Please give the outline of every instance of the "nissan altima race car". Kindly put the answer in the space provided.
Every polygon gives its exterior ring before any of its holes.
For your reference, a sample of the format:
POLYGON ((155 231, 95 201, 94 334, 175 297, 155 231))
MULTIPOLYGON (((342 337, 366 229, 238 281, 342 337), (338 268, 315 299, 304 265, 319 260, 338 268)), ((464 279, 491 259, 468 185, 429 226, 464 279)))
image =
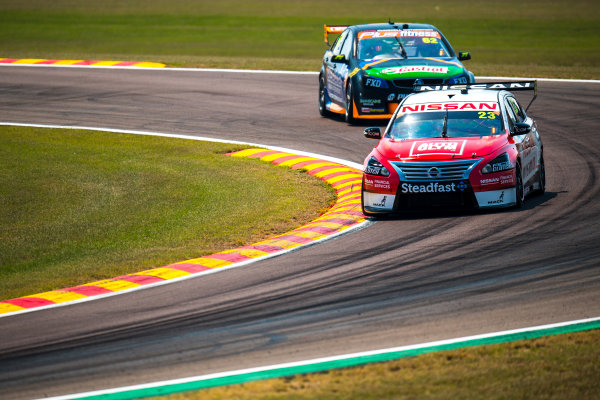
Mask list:
POLYGON ((415 86, 416 93, 411 94, 402 101, 391 118, 383 135, 378 127, 366 128, 365 137, 381 140, 365 159, 362 186, 362 201, 363 213, 368 216, 413 210, 438 209, 521 207, 527 195, 533 192, 544 193, 546 184, 543 148, 536 124, 511 92, 519 90, 535 90, 531 104, 537 95, 537 81, 415 86))
POLYGON ((415 83, 428 85, 445 84, 462 84, 475 82, 474 75, 465 68, 460 61, 471 59, 470 53, 466 51, 456 53, 439 30, 432 25, 412 23, 390 23, 347 26, 325 26, 325 42, 329 45, 328 34, 340 34, 329 49, 325 52, 319 76, 319 92, 318 101, 320 114, 324 116, 335 114, 344 115, 347 122, 352 123, 361 119, 389 119, 401 100, 412 92, 415 83))

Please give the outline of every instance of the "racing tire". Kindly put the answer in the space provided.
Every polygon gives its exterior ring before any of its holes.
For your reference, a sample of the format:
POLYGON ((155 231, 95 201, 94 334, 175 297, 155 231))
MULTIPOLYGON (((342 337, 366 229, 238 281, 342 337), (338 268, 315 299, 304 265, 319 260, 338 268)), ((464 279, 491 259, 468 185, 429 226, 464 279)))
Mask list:
POLYGON ((347 123, 351 125, 356 123, 356 120, 353 115, 354 109, 354 97, 352 87, 352 82, 350 81, 347 87, 346 94, 345 120, 347 123))
POLYGON ((546 179, 545 166, 543 156, 540 159, 540 165, 538 173, 538 188, 535 194, 542 195, 545 193, 546 187, 546 179))
POLYGON ((321 75, 319 78, 319 95, 318 100, 319 112, 321 116, 326 117, 330 116, 332 114, 327 110, 325 102, 325 85, 323 76, 321 75))
POLYGON ((520 163, 517 162, 516 171, 515 170, 516 180, 515 188, 516 190, 516 201, 515 208, 522 208, 525 201, 525 189, 522 176, 521 167, 520 163))

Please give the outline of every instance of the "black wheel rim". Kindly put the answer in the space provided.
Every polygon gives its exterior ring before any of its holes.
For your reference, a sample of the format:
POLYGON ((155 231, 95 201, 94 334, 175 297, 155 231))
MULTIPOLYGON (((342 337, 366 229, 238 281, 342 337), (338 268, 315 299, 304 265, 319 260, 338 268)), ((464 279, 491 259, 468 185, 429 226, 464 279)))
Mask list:
POLYGON ((517 170, 517 177, 516 175, 517 182, 517 186, 516 184, 517 190, 517 200, 518 204, 522 204, 524 200, 524 189, 522 177, 520 168, 518 169, 517 170))
POLYGON ((321 112, 324 112, 325 110, 325 96, 323 80, 322 77, 319 82, 319 108, 321 112))
POLYGON ((352 119, 352 101, 351 86, 349 86, 346 93, 346 120, 349 121, 352 119))
POLYGON ((545 167, 543 159, 542 159, 540 164, 539 179, 539 186, 540 186, 539 190, 542 192, 546 191, 545 190, 546 182, 545 171, 545 167))

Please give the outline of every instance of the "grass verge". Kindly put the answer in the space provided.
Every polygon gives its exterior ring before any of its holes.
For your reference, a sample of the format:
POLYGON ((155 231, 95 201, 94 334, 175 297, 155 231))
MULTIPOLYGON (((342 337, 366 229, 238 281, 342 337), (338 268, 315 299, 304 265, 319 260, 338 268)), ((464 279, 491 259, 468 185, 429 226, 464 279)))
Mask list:
POLYGON ((257 400, 344 399, 537 399, 595 399, 600 391, 600 363, 600 348, 597 344, 600 339, 600 329, 501 344, 481 346, 426 354, 415 357, 351 368, 339 369, 316 374, 309 374, 247 383, 161 397, 170 400, 190 400, 253 399, 257 400))
POLYGON ((224 0, 216 2, 185 0, 107 0, 93 1, 53 0, 3 0, 0 4, 0 57, 11 58, 83 59, 163 62, 171 66, 303 70, 318 71, 325 46, 323 42, 323 24, 353 24, 388 20, 432 23, 443 31, 456 50, 471 50, 473 59, 464 64, 477 75, 497 75, 600 79, 600 36, 597 29, 600 24, 600 3, 595 0, 573 0, 568 2, 552 0, 534 0, 524 3, 518 0, 505 0, 501 2, 448 0, 443 2, 427 0, 419 2, 382 0, 378 1, 348 0, 343 3, 310 0, 281 2, 276 0, 224 0))
POLYGON ((228 157, 222 153, 243 148, 239 146, 198 141, 76 130, 32 128, 0 126, 0 275, 0 299, 7 299, 123 275, 252 243, 296 227, 320 215, 336 197, 333 190, 323 182, 302 172, 266 164, 257 160, 228 157))

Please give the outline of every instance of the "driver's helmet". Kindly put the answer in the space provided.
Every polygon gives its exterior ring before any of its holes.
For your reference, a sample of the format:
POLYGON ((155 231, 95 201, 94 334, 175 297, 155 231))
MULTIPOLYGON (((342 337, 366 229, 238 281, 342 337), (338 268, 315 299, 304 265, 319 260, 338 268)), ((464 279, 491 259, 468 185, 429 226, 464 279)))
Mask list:
POLYGON ((361 42, 361 49, 360 54, 362 59, 372 59, 377 55, 382 53, 383 47, 381 41, 374 39, 366 39, 361 42))
POLYGON ((394 53, 398 51, 399 47, 398 42, 394 39, 385 39, 381 41, 382 53, 387 54, 394 53))

